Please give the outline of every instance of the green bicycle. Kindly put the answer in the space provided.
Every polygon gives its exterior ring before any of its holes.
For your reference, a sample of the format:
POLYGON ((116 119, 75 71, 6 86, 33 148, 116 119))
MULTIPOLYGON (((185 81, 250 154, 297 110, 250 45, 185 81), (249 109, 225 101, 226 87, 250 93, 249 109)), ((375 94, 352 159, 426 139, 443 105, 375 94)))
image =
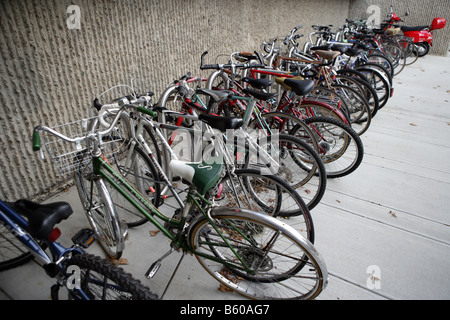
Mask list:
POLYGON ((170 253, 179 250, 183 253, 175 272, 186 253, 192 253, 209 273, 224 285, 247 297, 258 299, 313 299, 326 287, 328 276, 326 265, 318 252, 312 244, 286 223, 273 217, 245 209, 216 206, 207 193, 215 189, 223 171, 223 162, 218 157, 196 164, 173 160, 170 164, 170 168, 178 173, 190 185, 186 202, 181 213, 170 218, 159 211, 152 202, 110 165, 107 156, 102 151, 102 145, 112 140, 108 137, 113 132, 122 112, 132 110, 153 116, 153 112, 145 108, 129 104, 121 107, 109 128, 73 137, 69 137, 49 127, 39 126, 33 130, 33 147, 35 151, 41 150, 42 142, 48 150, 51 145, 45 140, 55 136, 57 140, 71 143, 78 147, 75 151, 65 153, 59 158, 66 158, 65 168, 72 167, 73 172, 82 172, 83 168, 91 166, 92 172, 86 179, 89 183, 88 212, 88 218, 108 254, 117 257, 121 255, 124 247, 124 233, 106 185, 112 186, 136 208, 141 214, 158 228, 170 241, 170 251, 155 262, 145 274, 149 277, 154 276, 161 265, 162 260, 170 253))

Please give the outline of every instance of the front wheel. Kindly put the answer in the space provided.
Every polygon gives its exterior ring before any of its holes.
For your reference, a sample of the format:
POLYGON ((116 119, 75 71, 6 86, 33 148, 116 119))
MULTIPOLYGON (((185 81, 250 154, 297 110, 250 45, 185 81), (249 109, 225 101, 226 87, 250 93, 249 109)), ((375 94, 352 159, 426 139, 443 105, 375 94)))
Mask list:
MULTIPOLYGON (((63 262, 64 267, 67 272, 65 281, 68 291, 68 296, 70 299, 109 300, 155 300, 159 298, 138 280, 133 278, 132 275, 101 258, 90 254, 75 254, 69 259, 63 262)), ((61 295, 53 286, 52 291, 52 300, 58 300, 61 295)))
POLYGON ((108 190, 103 180, 91 174, 87 174, 80 170, 75 173, 74 178, 80 198, 89 222, 96 234, 99 242, 107 255, 113 259, 118 259, 121 257, 125 241, 124 228, 120 222, 116 212, 115 207, 108 190))
POLYGON ((364 150, 362 141, 358 134, 350 127, 334 119, 323 117, 315 117, 304 120, 315 134, 320 148, 319 153, 326 170, 328 178, 338 178, 349 174, 357 169, 361 163, 364 155, 364 150))
POLYGON ((200 263, 216 280, 240 294, 253 299, 313 299, 325 288, 328 276, 327 268, 320 255, 311 243, 286 224, 272 217, 247 210, 226 208, 218 208, 211 211, 211 220, 201 216, 194 220, 188 231, 188 237, 191 247, 200 263))

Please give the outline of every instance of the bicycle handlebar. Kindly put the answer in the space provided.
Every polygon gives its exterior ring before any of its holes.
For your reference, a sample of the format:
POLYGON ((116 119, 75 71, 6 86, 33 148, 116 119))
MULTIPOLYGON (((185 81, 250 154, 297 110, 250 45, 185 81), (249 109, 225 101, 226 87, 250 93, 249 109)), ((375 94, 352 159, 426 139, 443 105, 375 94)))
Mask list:
MULTIPOLYGON (((259 65, 247 63, 243 63, 239 64, 235 63, 227 64, 203 64, 204 57, 208 52, 209 51, 205 51, 201 56, 201 62, 200 69, 203 70, 210 69, 214 69, 218 70, 230 68, 243 68, 241 69, 248 68, 261 68, 266 66, 263 64, 259 65)), ((262 64, 262 60, 258 52, 254 52, 256 55, 262 64)))
MULTIPOLYGON (((94 136, 103 136, 109 134, 113 129, 116 125, 119 119, 121 114, 127 109, 131 108, 136 110, 139 112, 155 117, 157 116, 157 112, 153 111, 142 106, 142 102, 139 98, 138 100, 131 103, 125 104, 121 106, 114 119, 111 124, 106 124, 110 127, 103 131, 99 131, 95 133, 91 132, 85 136, 76 138, 71 138, 48 127, 44 126, 36 126, 33 131, 32 139, 32 143, 33 151, 41 151, 41 145, 40 132, 45 131, 67 142, 74 143, 78 143, 94 136)), ((112 104, 108 107, 118 107, 119 105, 112 104)), ((102 106, 105 107, 105 105, 102 106)))

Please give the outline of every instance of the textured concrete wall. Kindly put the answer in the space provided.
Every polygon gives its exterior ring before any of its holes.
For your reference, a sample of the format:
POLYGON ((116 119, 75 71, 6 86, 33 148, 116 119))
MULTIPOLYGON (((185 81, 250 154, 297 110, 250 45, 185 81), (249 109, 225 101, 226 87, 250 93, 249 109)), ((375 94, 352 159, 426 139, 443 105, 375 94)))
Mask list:
POLYGON ((42 161, 31 150, 31 134, 33 127, 40 124, 55 125, 86 117, 92 98, 107 88, 120 83, 129 84, 132 77, 137 91, 153 90, 158 96, 169 82, 189 72, 200 75, 199 62, 201 53, 205 50, 210 51, 210 63, 217 54, 228 54, 234 51, 258 49, 262 40, 279 35, 284 35, 295 26, 302 23, 304 33, 310 33, 312 24, 330 24, 341 25, 348 14, 349 1, 309 0, 280 0, 274 1, 256 0, 74 0, 0 0, 0 145, 0 164, 2 171, 0 182, 0 199, 12 200, 19 197, 33 198, 48 192, 61 184, 61 178, 49 160, 42 161), (79 21, 72 19, 76 11, 67 10, 70 5, 78 5, 81 15, 79 21))
MULTIPOLYGON (((0 164, 2 171, 0 182, 0 199, 12 200, 19 197, 31 198, 47 193, 56 186, 61 186, 62 179, 49 160, 42 161, 31 150, 31 134, 33 127, 39 124, 56 125, 86 117, 91 99, 107 88, 120 83, 129 84, 132 77, 137 91, 152 90, 158 96, 169 82, 190 71, 194 74, 206 76, 206 72, 199 72, 200 55, 205 49, 210 52, 208 62, 218 55, 243 50, 258 50, 262 40, 285 34, 296 25, 303 24, 302 34, 308 35, 312 24, 325 24, 342 25, 346 18, 367 18, 366 9, 371 4, 380 5, 383 16, 388 12, 390 1, 371 0, 193 0, 0 0, 0 134, 0 164), (76 12, 68 9, 72 5, 79 6, 80 20, 72 19, 76 12)), ((400 14, 409 9, 411 16, 406 19, 411 24, 427 24, 436 16, 449 17, 448 0, 419 1, 415 0, 403 0, 394 2, 394 10, 400 14)), ((446 54, 449 41, 449 25, 446 29, 435 31, 436 41, 432 53, 446 54)))
POLYGON ((405 21, 400 23, 407 26, 430 25, 435 17, 444 17, 447 21, 446 28, 433 31, 433 46, 430 51, 431 54, 447 56, 450 44, 450 0, 361 0, 351 0, 349 16, 351 20, 358 18, 366 19, 374 13, 371 12, 367 13, 366 11, 369 6, 374 5, 379 7, 381 12, 381 20, 385 20, 390 12, 390 6, 393 5, 393 11, 405 21), (408 10, 409 16, 404 15, 408 10))

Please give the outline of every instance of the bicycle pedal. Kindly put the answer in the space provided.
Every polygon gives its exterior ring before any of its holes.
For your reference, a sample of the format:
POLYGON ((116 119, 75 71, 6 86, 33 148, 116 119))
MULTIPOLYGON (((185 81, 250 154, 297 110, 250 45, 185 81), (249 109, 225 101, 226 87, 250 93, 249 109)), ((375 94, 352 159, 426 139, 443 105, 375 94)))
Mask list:
POLYGON ((160 269, 161 265, 162 265, 161 260, 157 260, 157 261, 153 263, 145 274, 145 277, 149 279, 154 277, 158 270, 160 269))
POLYGON ((80 246, 84 248, 87 248, 95 241, 96 237, 95 232, 91 229, 90 229, 84 228, 86 229, 81 229, 76 235, 72 237, 72 242, 75 244, 80 246))

